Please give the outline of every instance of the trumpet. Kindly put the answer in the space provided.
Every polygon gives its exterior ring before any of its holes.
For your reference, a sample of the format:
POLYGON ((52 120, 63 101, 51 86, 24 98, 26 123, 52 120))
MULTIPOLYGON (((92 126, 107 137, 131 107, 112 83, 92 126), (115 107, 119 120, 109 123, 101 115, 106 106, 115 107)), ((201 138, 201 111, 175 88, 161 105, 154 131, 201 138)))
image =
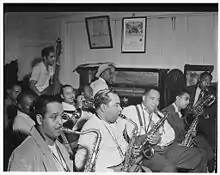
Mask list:
POLYGON ((64 110, 64 114, 63 114, 62 118, 66 120, 69 120, 73 118, 78 119, 82 116, 82 109, 78 108, 76 110, 72 111, 68 111, 64 110), (67 115, 70 114, 71 114, 71 116, 67 115))

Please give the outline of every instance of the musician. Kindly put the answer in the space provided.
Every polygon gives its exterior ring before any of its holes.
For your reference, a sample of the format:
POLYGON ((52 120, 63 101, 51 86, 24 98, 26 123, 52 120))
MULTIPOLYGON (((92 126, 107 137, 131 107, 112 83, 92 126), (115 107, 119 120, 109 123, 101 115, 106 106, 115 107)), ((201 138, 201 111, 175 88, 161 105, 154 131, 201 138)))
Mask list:
MULTIPOLYGON (((124 130, 124 126, 122 120, 119 116, 121 109, 119 96, 111 90, 105 89, 99 91, 95 96, 95 104, 97 116, 92 118, 86 122, 82 129, 82 131, 90 129, 98 129, 101 133, 101 142, 99 146, 99 151, 97 155, 97 159, 95 161, 95 171, 100 172, 110 172, 114 171, 114 166, 116 167, 119 165, 118 169, 116 168, 115 171, 120 171, 120 165, 123 161, 125 152, 128 146, 128 144, 124 138, 122 132, 124 130)), ((96 135, 89 133, 85 135, 81 135, 78 142, 79 146, 75 157, 75 161, 76 167, 80 170, 84 169, 85 162, 88 158, 88 152, 92 155, 96 135)), ((138 151, 134 150, 134 151, 138 157, 138 151)), ((150 171, 147 168, 146 171, 150 171)))
MULTIPOLYGON (((188 169, 195 172, 203 172, 206 168, 206 164, 204 156, 198 149, 194 148, 188 148, 181 146, 179 146, 173 142, 175 138, 175 133, 173 129, 166 120, 164 124, 155 134, 147 135, 150 145, 151 143, 155 151, 154 155, 151 159, 147 160, 148 159, 143 159, 143 164, 148 167, 154 172, 173 172, 177 171, 177 168, 183 168, 188 169)), ((156 110, 159 104, 160 96, 159 90, 155 87, 148 87, 142 97, 142 103, 136 106, 129 106, 123 109, 122 114, 133 120, 139 126, 140 137, 146 136, 146 135, 151 128, 153 124, 154 124, 161 119, 155 114, 155 110, 156 110)), ((129 137, 133 127, 129 124, 127 124, 127 132, 129 137)))
MULTIPOLYGON (((173 103, 162 110, 168 112, 168 121, 169 123, 173 128, 175 132, 175 142, 180 143, 185 139, 185 136, 187 132, 184 120, 182 115, 181 110, 186 108, 189 103, 190 95, 187 89, 182 89, 181 91, 180 89, 176 96, 176 100, 173 103)), ((194 138, 195 136, 195 139, 196 147, 200 149, 204 149, 206 153, 206 158, 208 163, 209 162, 213 160, 214 154, 212 148, 203 136, 199 135, 196 136, 196 133, 192 132, 194 138)), ((210 171, 214 171, 212 170, 211 169, 211 163, 210 165, 210 171)))
POLYGON ((62 105, 60 100, 53 96, 47 95, 42 95, 36 100, 35 107, 35 118, 36 128, 32 126, 31 132, 30 130, 31 135, 27 137, 21 145, 14 150, 10 158, 8 167, 8 171, 73 171, 73 163, 70 161, 68 153, 66 149, 56 138, 61 134, 62 120, 63 110, 62 105))
MULTIPOLYGON (((215 103, 208 107, 204 106, 204 112, 200 117, 197 129, 199 135, 203 135, 208 142, 211 146, 213 150, 215 150, 216 153, 217 145, 217 103, 215 103)), ((193 106, 197 101, 206 95, 211 94, 215 95, 216 97, 217 92, 212 88, 211 84, 212 78, 213 78, 211 73, 204 71, 206 72, 201 73, 199 79, 198 83, 195 85, 188 87, 191 97, 189 106, 193 106)), ((193 119, 193 115, 189 115, 188 117, 187 115, 187 121, 189 125, 193 119)), ((209 167, 210 171, 213 169, 211 165, 214 163, 210 163, 209 167)))
POLYGON ((104 64, 100 65, 96 74, 95 73, 95 77, 98 78, 90 84, 91 87, 93 91, 93 95, 95 96, 95 95, 98 91, 103 89, 107 89, 109 88, 109 84, 111 84, 114 78, 115 74, 115 68, 114 64, 104 64))
POLYGON ((41 52, 42 57, 42 61, 35 65, 32 69, 30 80, 30 88, 35 94, 39 96, 43 94, 49 93, 49 88, 51 91, 50 87, 52 87, 52 81, 54 73, 54 69, 53 68, 55 61, 55 51, 53 46, 50 46, 43 48, 41 52))
POLYGON ((84 106, 84 104, 85 100, 89 100, 92 101, 93 99, 93 92, 92 88, 88 85, 84 85, 86 86, 81 86, 78 91, 77 100, 77 106, 80 108, 88 108, 84 106))
POLYGON ((16 83, 17 84, 14 84, 10 87, 7 89, 7 95, 4 101, 4 128, 6 129, 8 126, 12 121, 16 115, 18 103, 17 101, 17 97, 21 92, 22 89, 20 85, 16 83))
POLYGON ((6 171, 7 170, 8 160, 14 148, 14 140, 12 137, 12 125, 14 118, 17 114, 18 104, 17 97, 21 92, 22 88, 21 87, 18 83, 16 83, 11 86, 7 88, 7 94, 5 99, 4 100, 4 114, 3 118, 4 132, 4 171, 6 171))
POLYGON ((14 120, 13 123, 13 131, 29 135, 30 133, 31 128, 35 125, 35 121, 31 118, 31 107, 35 99, 35 96, 30 92, 21 92, 18 96, 18 102, 19 110, 17 111, 17 115, 14 120))
MULTIPOLYGON (((61 93, 62 103, 65 114, 66 114, 71 118, 73 123, 71 128, 72 128, 74 124, 75 124, 77 119, 74 117, 73 119, 72 116, 73 113, 76 109, 76 102, 75 104, 76 90, 70 85, 66 84, 61 87, 61 93)), ((65 123, 67 120, 62 121, 65 123)))

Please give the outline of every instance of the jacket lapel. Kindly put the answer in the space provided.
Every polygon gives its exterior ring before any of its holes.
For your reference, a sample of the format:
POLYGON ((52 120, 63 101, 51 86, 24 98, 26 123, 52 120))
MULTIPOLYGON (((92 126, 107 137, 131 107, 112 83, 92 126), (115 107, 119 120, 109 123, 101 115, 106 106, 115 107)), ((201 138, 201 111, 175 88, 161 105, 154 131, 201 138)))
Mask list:
POLYGON ((41 159, 42 157, 43 164, 45 168, 45 171, 58 171, 57 167, 56 166, 50 150, 46 143, 35 127, 32 127, 31 131, 30 132, 33 138, 39 147, 39 150, 40 148, 42 154, 41 155, 41 159))

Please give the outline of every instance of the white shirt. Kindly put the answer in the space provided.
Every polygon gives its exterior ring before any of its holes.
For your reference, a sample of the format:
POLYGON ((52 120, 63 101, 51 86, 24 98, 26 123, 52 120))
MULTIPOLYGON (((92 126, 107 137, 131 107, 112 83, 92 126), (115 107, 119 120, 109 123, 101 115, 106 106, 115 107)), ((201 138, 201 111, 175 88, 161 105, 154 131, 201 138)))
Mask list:
POLYGON ((195 96, 193 104, 194 105, 198 100, 201 90, 199 87, 199 85, 196 90, 195 96))
MULTIPOLYGON (((139 135, 144 135, 145 133, 145 129, 147 132, 151 129, 151 125, 149 125, 150 119, 150 117, 147 111, 142 109, 144 109, 144 107, 142 104, 140 105, 138 105, 138 106, 143 124, 143 128, 141 128, 140 123, 138 117, 137 111, 135 106, 130 106, 126 107, 122 110, 122 114, 123 114, 128 118, 129 118, 135 122, 137 124, 139 132, 139 135), (141 105, 143 106, 141 108, 141 105)), ((161 139, 160 143, 157 144, 160 146, 167 146, 172 143, 175 137, 175 133, 173 129, 169 124, 167 120, 163 123, 165 124, 159 129, 159 131, 161 135, 161 139)), ((126 123, 126 126, 129 137, 131 136, 132 131, 134 127, 130 123, 126 123)), ((152 120, 154 124, 160 120, 160 118, 154 113, 152 113, 152 120)))
POLYGON ((38 82, 35 85, 37 89, 38 89, 40 93, 41 92, 49 86, 49 81, 52 76, 53 76, 54 70, 53 72, 53 68, 52 66, 48 66, 48 71, 46 68, 43 62, 38 63, 35 67, 33 67, 30 79, 30 81, 33 80, 38 82))
POLYGON ((174 107, 176 113, 178 113, 180 119, 182 116, 182 114, 181 113, 178 109, 175 103, 172 103, 172 104, 174 107))
MULTIPOLYGON (((93 128, 94 129, 98 129, 101 133, 101 137, 102 137, 100 146, 99 147, 99 151, 95 167, 95 171, 99 172, 103 172, 114 171, 107 167, 118 165, 124 160, 124 155, 126 151, 128 145, 123 136, 123 132, 124 126, 125 126, 121 120, 124 120, 120 118, 115 123, 111 124, 108 123, 103 120, 101 120, 96 116, 97 117, 93 117, 85 123, 82 130, 85 130, 93 128), (119 144, 120 150, 118 147, 119 144), (123 155, 120 154, 122 153, 123 155)), ((87 133, 89 134, 81 135, 79 139, 78 144, 88 148, 89 152, 91 153, 94 146, 94 145, 96 134, 92 133, 87 133)), ((86 152, 84 149, 77 150, 75 158, 75 161, 76 167, 81 167, 85 156, 86 152)))
POLYGON ((35 121, 32 119, 26 114, 18 110, 17 112, 17 116, 15 118, 13 122, 13 131, 18 131, 23 133, 30 134, 30 132, 31 128, 35 125, 35 121))
POLYGON ((57 167, 58 171, 65 171, 63 167, 62 168, 62 164, 66 169, 66 165, 62 157, 60 156, 59 155, 57 151, 57 149, 54 143, 52 146, 48 145, 49 148, 51 149, 53 156, 52 156, 57 167), (55 157, 56 155, 56 159, 55 157))
POLYGON ((108 86, 106 82, 103 78, 99 77, 100 78, 96 80, 90 84, 90 86, 93 90, 93 96, 95 96, 95 94, 99 91, 104 89, 108 89, 108 86))

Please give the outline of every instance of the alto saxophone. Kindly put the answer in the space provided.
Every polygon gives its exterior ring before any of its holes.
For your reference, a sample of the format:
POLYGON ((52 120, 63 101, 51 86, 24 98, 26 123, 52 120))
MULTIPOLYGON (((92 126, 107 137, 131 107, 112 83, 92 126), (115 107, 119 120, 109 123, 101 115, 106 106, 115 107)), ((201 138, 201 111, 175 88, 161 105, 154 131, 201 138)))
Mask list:
POLYGON ((127 117, 122 114, 121 114, 118 116, 126 120, 132 124, 134 125, 134 129, 132 131, 132 137, 129 142, 128 148, 125 154, 124 162, 123 162, 121 171, 124 172, 130 172, 131 165, 132 166, 133 166, 135 162, 135 158, 133 156, 133 149, 135 145, 136 139, 138 132, 138 127, 136 123, 132 120, 127 118, 127 117))
POLYGON ((92 152, 90 155, 89 159, 86 163, 85 165, 84 172, 93 172, 95 171, 95 167, 96 161, 98 155, 100 143, 101 143, 101 139, 102 139, 100 131, 96 129, 89 129, 84 131, 78 132, 80 131, 74 131, 67 128, 63 128, 65 127, 62 128, 63 132, 68 133, 72 133, 82 135, 92 132, 93 132, 97 135, 96 138, 92 152))
POLYGON ((194 119, 187 132, 185 136, 185 138, 182 142, 181 145, 189 147, 197 146, 195 144, 195 137, 197 130, 196 132, 196 128, 197 126, 199 121, 199 117, 203 112, 203 110, 204 106, 209 107, 215 102, 216 98, 214 95, 210 94, 208 94, 202 98, 197 102, 196 103, 193 107, 194 108, 190 108, 188 107, 189 112, 193 114, 194 118, 194 119))

